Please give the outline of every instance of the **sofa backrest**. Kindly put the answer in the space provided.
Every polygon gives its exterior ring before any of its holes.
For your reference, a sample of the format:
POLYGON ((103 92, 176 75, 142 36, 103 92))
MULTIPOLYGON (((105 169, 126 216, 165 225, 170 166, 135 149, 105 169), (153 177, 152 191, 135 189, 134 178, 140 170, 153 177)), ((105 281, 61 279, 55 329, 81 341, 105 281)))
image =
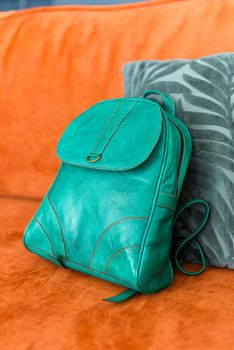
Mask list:
POLYGON ((59 164, 55 154, 56 143, 64 127, 81 111, 100 99, 122 96, 122 65, 128 61, 146 59, 191 58, 224 51, 232 51, 234 39, 234 26, 233 22, 234 0, 191 0, 187 1, 169 0, 155 0, 155 1, 117 6, 92 7, 84 6, 73 6, 40 8, 8 13, 0 17, 0 195, 40 197, 45 193, 57 170, 59 164))

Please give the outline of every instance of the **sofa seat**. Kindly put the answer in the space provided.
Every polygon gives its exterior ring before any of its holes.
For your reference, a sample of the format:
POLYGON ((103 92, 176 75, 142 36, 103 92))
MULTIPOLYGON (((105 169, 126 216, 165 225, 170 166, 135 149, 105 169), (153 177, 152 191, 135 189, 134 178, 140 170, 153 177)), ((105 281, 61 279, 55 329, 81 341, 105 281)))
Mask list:
POLYGON ((1 234, 0 239, 1 252, 0 259, 1 272, 0 281, 1 290, 0 301, 0 346, 2 350, 49 349, 83 349, 156 349, 161 350, 188 349, 193 350, 220 349, 231 349, 233 344, 233 296, 234 290, 233 271, 216 268, 210 268, 200 276, 191 277, 176 273, 174 283, 168 288, 156 294, 143 296, 138 295, 123 304, 115 304, 103 302, 101 298, 113 295, 123 290, 123 288, 78 272, 61 268, 26 251, 22 244, 22 233, 27 223, 39 205, 39 201, 20 198, 11 199, 6 197, 0 199, 1 208, 0 215, 1 234))

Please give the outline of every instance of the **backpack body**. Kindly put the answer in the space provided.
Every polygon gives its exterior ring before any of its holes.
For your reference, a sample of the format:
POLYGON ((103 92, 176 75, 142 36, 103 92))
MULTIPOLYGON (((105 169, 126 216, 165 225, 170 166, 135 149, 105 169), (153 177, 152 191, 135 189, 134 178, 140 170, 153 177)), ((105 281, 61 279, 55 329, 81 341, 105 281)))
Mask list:
POLYGON ((170 252, 172 233, 172 227, 178 199, 191 154, 191 138, 185 125, 175 117, 173 104, 167 97, 160 94, 164 98, 163 106, 153 101, 143 98, 124 98, 101 101, 84 112, 67 126, 57 146, 57 155, 62 162, 55 179, 34 216, 27 227, 23 239, 25 247, 32 252, 59 265, 89 274, 143 293, 152 293, 168 286, 173 281, 173 272, 170 260, 170 252))

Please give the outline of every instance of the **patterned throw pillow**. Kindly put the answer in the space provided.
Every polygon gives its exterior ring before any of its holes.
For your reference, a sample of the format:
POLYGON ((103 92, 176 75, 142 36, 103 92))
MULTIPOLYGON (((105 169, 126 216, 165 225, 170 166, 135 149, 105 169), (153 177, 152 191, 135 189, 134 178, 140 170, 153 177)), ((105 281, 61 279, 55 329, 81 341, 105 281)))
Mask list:
MULTIPOLYGON (((192 156, 186 179, 181 193, 180 202, 184 202, 193 198, 200 197, 209 201, 211 208, 211 213, 209 222, 198 238, 204 249, 207 256, 208 264, 223 267, 234 268, 234 143, 233 139, 234 129, 234 53, 224 53, 192 60, 181 59, 162 61, 147 61, 131 62, 125 65, 123 70, 125 97, 140 97, 146 89, 156 89, 168 94, 175 103, 177 117, 186 124, 191 134, 193 142, 192 156)), ((199 225, 199 208, 183 217, 177 226, 184 234, 199 225)), ((191 246, 187 257, 189 261, 197 261, 196 251, 191 246)))

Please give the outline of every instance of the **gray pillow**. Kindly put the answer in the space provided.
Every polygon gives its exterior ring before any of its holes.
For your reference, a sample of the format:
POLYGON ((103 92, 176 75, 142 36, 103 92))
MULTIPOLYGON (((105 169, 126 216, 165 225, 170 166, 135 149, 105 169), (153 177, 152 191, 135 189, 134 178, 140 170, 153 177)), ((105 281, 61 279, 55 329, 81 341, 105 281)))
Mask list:
MULTIPOLYGON (((191 160, 183 188, 181 193, 180 203, 198 197, 208 200, 211 207, 211 215, 208 223, 199 235, 198 239, 202 245, 207 256, 208 264, 223 267, 234 268, 234 151, 233 136, 234 114, 234 53, 224 53, 191 60, 181 59, 162 61, 156 60, 132 62, 125 65, 123 71, 125 97, 140 97, 145 90, 152 89, 159 90, 169 95, 176 105, 176 114, 187 126, 191 134, 193 142, 193 148, 191 160)), ((185 234, 199 225, 199 208, 183 216, 177 227, 185 234)), ((190 246, 187 257, 189 261, 198 261, 196 251, 190 246)))

